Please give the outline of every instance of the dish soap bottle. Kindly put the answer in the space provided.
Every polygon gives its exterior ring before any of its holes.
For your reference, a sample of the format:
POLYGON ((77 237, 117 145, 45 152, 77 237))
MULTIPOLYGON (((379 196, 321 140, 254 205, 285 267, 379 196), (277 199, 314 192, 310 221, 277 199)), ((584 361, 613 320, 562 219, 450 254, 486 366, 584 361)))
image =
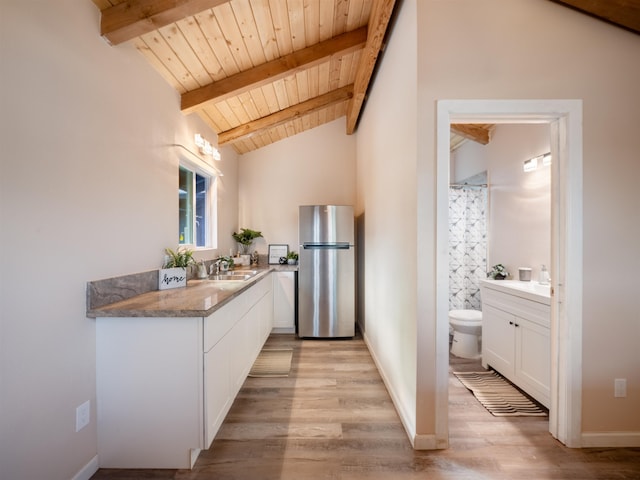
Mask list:
POLYGON ((549 273, 544 263, 541 267, 541 269, 539 277, 539 283, 542 285, 548 285, 550 282, 550 278, 549 273))

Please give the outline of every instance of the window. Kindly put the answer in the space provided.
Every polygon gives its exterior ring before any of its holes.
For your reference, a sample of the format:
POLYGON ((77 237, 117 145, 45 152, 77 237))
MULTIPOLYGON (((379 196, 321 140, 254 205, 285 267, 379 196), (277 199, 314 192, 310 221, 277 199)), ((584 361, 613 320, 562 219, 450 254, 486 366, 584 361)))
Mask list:
POLYGON ((179 206, 179 244, 203 248, 216 248, 217 240, 215 236, 216 229, 215 192, 216 177, 188 162, 181 161, 179 172, 178 200, 179 206))

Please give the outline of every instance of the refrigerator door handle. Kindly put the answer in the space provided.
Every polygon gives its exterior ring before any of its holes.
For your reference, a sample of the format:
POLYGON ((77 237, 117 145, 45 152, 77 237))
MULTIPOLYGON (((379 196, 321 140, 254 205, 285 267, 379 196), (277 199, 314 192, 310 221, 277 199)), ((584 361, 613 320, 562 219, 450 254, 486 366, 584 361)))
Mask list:
POLYGON ((302 248, 305 249, 348 249, 352 247, 349 242, 325 243, 315 243, 307 242, 303 244, 302 248))

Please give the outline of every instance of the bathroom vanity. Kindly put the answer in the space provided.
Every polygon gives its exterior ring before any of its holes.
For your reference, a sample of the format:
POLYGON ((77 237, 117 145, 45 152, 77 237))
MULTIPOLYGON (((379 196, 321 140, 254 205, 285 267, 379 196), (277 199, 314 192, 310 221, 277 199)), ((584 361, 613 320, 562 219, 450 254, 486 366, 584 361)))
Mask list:
POLYGON ((483 321, 482 344, 482 365, 486 368, 491 367, 548 408, 550 404, 551 351, 550 344, 550 289, 548 285, 541 285, 536 282, 524 282, 512 280, 482 280, 481 286, 483 321))

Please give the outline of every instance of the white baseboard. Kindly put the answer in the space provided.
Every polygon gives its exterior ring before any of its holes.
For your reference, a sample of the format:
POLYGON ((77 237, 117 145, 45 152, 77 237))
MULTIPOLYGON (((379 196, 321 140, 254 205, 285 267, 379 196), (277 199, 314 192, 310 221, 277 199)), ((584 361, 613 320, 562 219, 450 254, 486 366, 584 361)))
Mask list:
POLYGON ((430 434, 428 435, 415 435, 412 443, 414 450, 432 450, 441 449, 441 447, 438 447, 438 443, 435 434, 430 434))
POLYGON ((363 333, 363 338, 376 367, 391 398, 395 408, 398 414, 409 439, 414 449, 432 449, 429 447, 425 447, 417 446, 429 442, 425 442, 422 437, 428 437, 426 436, 418 436, 415 432, 414 423, 409 415, 404 409, 402 404, 392 387, 392 385, 385 373, 385 372, 377 358, 375 353, 371 346, 366 333, 363 333))
POLYGON ((73 476, 71 480, 88 480, 97 472, 99 467, 98 464, 98 456, 96 455, 79 471, 73 476))
POLYGON ((640 432, 634 432, 614 431, 612 432, 583 432, 581 436, 581 448, 600 447, 640 447, 640 432))
POLYGON ((295 333, 295 327, 273 327, 271 333, 274 334, 290 334, 295 333))

